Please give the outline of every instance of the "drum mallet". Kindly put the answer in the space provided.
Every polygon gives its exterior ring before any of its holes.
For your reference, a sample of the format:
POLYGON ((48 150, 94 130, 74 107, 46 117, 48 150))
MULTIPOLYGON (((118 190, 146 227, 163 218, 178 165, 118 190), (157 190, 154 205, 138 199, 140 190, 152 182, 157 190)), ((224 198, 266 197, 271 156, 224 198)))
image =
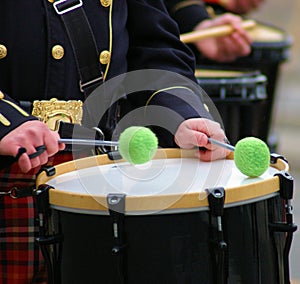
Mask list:
MULTIPOLYGON (((124 159, 133 164, 142 164, 151 160, 155 154, 158 146, 158 140, 154 133, 149 128, 137 126, 133 126, 126 129, 122 132, 118 141, 91 140, 87 139, 59 139, 60 143, 79 145, 102 146, 113 146, 118 147, 120 154, 124 159)), ((237 168, 245 175, 253 177, 262 175, 266 171, 269 166, 270 160, 270 153, 266 144, 260 139, 253 137, 249 137, 241 140, 234 146, 221 142, 211 138, 208 138, 209 142, 229 150, 235 152, 234 159, 237 168)))
POLYGON ((151 160, 155 154, 158 147, 158 140, 156 136, 149 128, 138 126, 131 126, 123 131, 120 136, 119 141, 92 140, 90 139, 59 139, 58 142, 68 144, 78 145, 95 146, 107 146, 118 147, 121 157, 133 164, 142 164, 147 162, 151 160))
MULTIPOLYGON (((200 30, 186 33, 180 35, 180 38, 182 42, 187 43, 191 43, 205 39, 213 37, 218 37, 225 36, 229 35, 234 32, 234 28, 230 25, 226 25, 222 25, 214 27, 206 28, 204 28, 200 30)), ((257 23, 253 20, 244 20, 241 25, 243 29, 251 29, 255 27, 257 23)))
POLYGON ((229 144, 210 138, 208 138, 209 142, 211 143, 229 150, 233 152, 234 150, 234 161, 237 168, 244 174, 250 177, 257 177, 261 175, 268 169, 270 162, 270 152, 268 147, 265 142, 257 138, 253 137, 248 137, 242 139, 237 143, 235 147, 229 144))

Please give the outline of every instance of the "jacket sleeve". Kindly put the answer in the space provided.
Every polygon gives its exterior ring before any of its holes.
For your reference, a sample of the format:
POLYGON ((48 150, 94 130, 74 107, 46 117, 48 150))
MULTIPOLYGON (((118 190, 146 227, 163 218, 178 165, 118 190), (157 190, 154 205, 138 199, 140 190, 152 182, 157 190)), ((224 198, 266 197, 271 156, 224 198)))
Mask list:
POLYGON ((129 7, 128 26, 130 45, 128 56, 128 71, 142 70, 145 69, 163 70, 178 76, 171 83, 168 75, 166 80, 163 75, 151 80, 156 82, 155 85, 161 88, 147 88, 147 80, 144 79, 145 90, 150 89, 154 91, 142 92, 143 95, 133 96, 134 103, 140 106, 151 104, 161 104, 172 109, 177 112, 185 118, 199 117, 205 114, 210 116, 207 112, 201 99, 201 91, 194 74, 195 74, 195 58, 193 53, 188 46, 181 42, 179 38, 179 32, 177 24, 169 15, 162 0, 129 0, 129 7), (164 97, 165 92, 161 91, 165 88, 171 88, 176 89, 176 96, 182 100, 173 100, 173 96, 168 95, 164 97), (198 111, 192 111, 189 107, 190 103, 198 111))
POLYGON ((193 30, 197 24, 204 20, 209 18, 209 15, 206 9, 205 3, 200 0, 164 0, 166 6, 168 11, 173 19, 177 22, 180 30, 180 33, 184 33, 189 32, 193 30))
POLYGON ((160 70, 158 72, 167 71, 166 74, 176 74, 171 79, 163 74, 154 80, 156 87, 152 88, 147 86, 146 79, 144 85, 146 91, 136 93, 128 95, 128 98, 135 107, 145 106, 145 113, 151 118, 159 116, 160 120, 158 123, 168 122, 169 131, 174 134, 180 123, 186 119, 200 117, 212 118, 203 101, 202 93, 194 75, 195 69, 195 59, 192 51, 183 43, 179 40, 179 30, 175 21, 170 17, 162 0, 129 0, 129 7, 128 26, 130 45, 128 56, 128 63, 129 71, 148 69, 160 70), (161 111, 156 112, 160 107, 161 111))
POLYGON ((0 140, 6 135, 24 122, 32 120, 38 120, 35 117, 30 115, 18 106, 18 104, 9 97, 2 92, 0 90, 0 140))

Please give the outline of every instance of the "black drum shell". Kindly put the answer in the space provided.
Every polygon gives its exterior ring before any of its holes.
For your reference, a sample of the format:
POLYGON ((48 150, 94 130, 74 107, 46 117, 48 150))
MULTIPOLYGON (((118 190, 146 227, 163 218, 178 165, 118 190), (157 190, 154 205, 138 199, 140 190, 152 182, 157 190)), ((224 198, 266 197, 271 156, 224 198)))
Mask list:
MULTIPOLYGON (((261 111, 263 108, 267 99, 267 90, 266 92, 267 78, 258 70, 229 68, 223 69, 213 67, 199 68, 201 74, 197 78, 199 84, 209 96, 215 105, 221 117, 221 123, 224 127, 228 140, 234 145, 241 139, 249 136, 253 136, 265 140, 264 131, 264 124, 262 121, 265 114, 261 111), (206 72, 211 75, 207 76, 205 74, 206 72), (212 76, 212 75, 215 71, 216 76, 212 76), (232 75, 230 74, 239 74, 237 75, 232 75)), ((196 76, 198 75, 196 70, 196 76)))
MULTIPOLYGON (((123 251, 125 270, 130 284, 143 283, 172 284, 181 283, 213 283, 214 276, 217 272, 212 268, 212 259, 216 256, 212 250, 214 231, 214 222, 207 211, 185 213, 130 216, 125 216, 125 230, 127 241, 127 248, 123 251)), ((283 221, 282 199, 278 196, 270 198, 247 204, 234 206, 224 210, 223 224, 224 238, 228 246, 226 260, 228 283, 233 284, 241 283, 246 284, 282 283, 283 265, 278 259, 282 259, 281 253, 284 242, 284 233, 273 233, 269 228, 269 223, 283 221)), ((120 280, 122 276, 119 271, 122 259, 112 254, 113 241, 112 234, 112 224, 109 216, 74 213, 53 209, 56 222, 60 224, 64 238, 62 249, 62 258, 61 267, 63 284, 83 284, 108 283, 113 284, 124 283, 120 280)))

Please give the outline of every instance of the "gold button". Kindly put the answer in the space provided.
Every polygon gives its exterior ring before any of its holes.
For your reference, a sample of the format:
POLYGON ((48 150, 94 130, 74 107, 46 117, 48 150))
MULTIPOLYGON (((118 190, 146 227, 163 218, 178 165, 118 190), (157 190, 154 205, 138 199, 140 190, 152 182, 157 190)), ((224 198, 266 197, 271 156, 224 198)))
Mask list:
POLYGON ((6 57, 7 55, 7 48, 3 45, 0 44, 0 59, 2 59, 6 57))
POLYGON ((4 95, 2 91, 0 91, 0 99, 3 99, 4 97, 4 95))
POLYGON ((64 54, 64 48, 60 45, 55 45, 54 47, 53 45, 52 51, 52 55, 54 59, 59 60, 63 58, 64 54))
POLYGON ((111 0, 100 0, 101 5, 104 7, 109 7, 111 4, 111 0))
POLYGON ((101 52, 100 55, 99 59, 101 64, 107 64, 111 61, 110 60, 111 55, 109 51, 105 50, 101 52))
POLYGON ((55 0, 48 0, 48 2, 53 3, 54 3, 55 0))

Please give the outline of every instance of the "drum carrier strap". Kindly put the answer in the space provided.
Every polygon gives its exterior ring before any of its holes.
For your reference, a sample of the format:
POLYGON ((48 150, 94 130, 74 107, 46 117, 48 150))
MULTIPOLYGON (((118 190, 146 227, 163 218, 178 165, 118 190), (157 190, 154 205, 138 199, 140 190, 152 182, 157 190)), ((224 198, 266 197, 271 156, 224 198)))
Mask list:
POLYGON ((92 30, 87 17, 82 6, 83 6, 82 0, 60 0, 54 2, 53 6, 57 14, 61 17, 66 29, 75 57, 80 78, 79 87, 80 85, 80 91, 84 93, 86 97, 98 86, 103 82, 103 74, 100 63, 98 59, 98 50, 92 30))
POLYGON ((211 188, 206 190, 208 194, 208 199, 210 211, 210 224, 211 246, 211 255, 213 271, 214 279, 214 284, 226 284, 227 282, 228 269, 225 268, 226 258, 227 244, 224 239, 222 224, 222 219, 224 208, 225 195, 225 191, 223 187, 219 187, 217 188, 211 188))
POLYGON ((119 284, 124 284, 128 283, 127 270, 127 246, 125 232, 125 202, 126 194, 107 194, 107 203, 112 222, 113 245, 112 250, 112 255, 114 256, 116 265, 117 274, 120 280, 119 284))
MULTIPOLYGON (((94 34, 83 7, 83 0, 58 0, 53 3, 54 11, 60 16, 65 27, 72 47, 77 66, 77 69, 80 77, 79 86, 80 90, 84 95, 85 99, 100 85, 104 82, 104 77, 99 58, 99 53, 94 34)), ((115 103, 107 115, 116 115, 119 106, 115 103)), ((100 153, 105 153, 113 151, 104 147, 98 147, 100 153)), ((108 119, 107 130, 109 133, 114 126, 109 124, 114 122, 110 119, 108 119)), ((85 108, 86 113, 90 112, 89 108, 85 108)), ((98 128, 98 130, 102 132, 104 140, 104 132, 98 128)))
MULTIPOLYGON (((271 232, 281 232, 285 233, 285 241, 283 251, 283 262, 284 274, 283 276, 284 280, 284 284, 290 284, 289 258, 289 254, 292 242, 293 237, 293 233, 297 230, 297 225, 293 224, 292 203, 294 183, 293 177, 289 173, 285 171, 281 171, 280 173, 277 173, 273 176, 278 176, 280 185, 280 197, 283 199, 285 207, 285 222, 278 222, 270 223, 269 226, 271 232)), ((283 158, 281 157, 276 157, 272 156, 271 159, 271 163, 275 163, 277 158, 283 158)))

